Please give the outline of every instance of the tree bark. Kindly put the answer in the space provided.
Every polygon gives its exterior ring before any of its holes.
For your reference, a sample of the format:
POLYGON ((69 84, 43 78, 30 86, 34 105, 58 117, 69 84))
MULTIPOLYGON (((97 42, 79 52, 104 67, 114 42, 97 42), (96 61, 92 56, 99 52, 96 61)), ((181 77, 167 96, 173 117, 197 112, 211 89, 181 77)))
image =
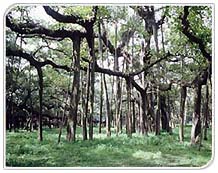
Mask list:
POLYGON ((206 94, 205 99, 204 114, 204 140, 205 140, 209 139, 207 137, 207 128, 209 127, 208 123, 209 111, 209 105, 208 107, 209 101, 209 94, 208 83, 206 86, 206 94))
POLYGON ((85 77, 83 75, 82 82, 83 83, 82 90, 82 110, 83 108, 82 115, 82 120, 81 118, 82 124, 82 128, 83 140, 87 140, 87 118, 86 103, 88 95, 86 92, 87 92, 87 90, 88 80, 85 81, 85 77))
POLYGON ((38 123, 38 140, 41 141, 43 140, 42 131, 42 99, 43 95, 42 97, 43 93, 43 75, 42 70, 41 68, 37 68, 37 70, 39 78, 39 108, 38 123))
POLYGON ((139 111, 138 124, 139 132, 144 135, 144 134, 148 133, 146 131, 146 121, 147 117, 146 114, 146 98, 145 98, 146 96, 144 92, 140 92, 139 100, 138 105, 139 111))
POLYGON ((143 92, 141 94, 142 103, 141 101, 141 117, 142 121, 141 128, 142 134, 147 135, 148 131, 147 117, 146 112, 146 94, 147 93, 143 92))
POLYGON ((75 70, 74 71, 74 75, 72 88, 70 104, 70 113, 68 118, 67 131, 67 140, 70 141, 75 141, 76 139, 76 133, 77 117, 77 113, 80 95, 80 37, 75 37, 73 43, 73 50, 74 66, 75 70))
POLYGON ((157 108, 155 120, 155 135, 160 135, 160 123, 161 111, 161 107, 160 94, 159 85, 157 88, 157 108))
POLYGON ((121 91, 122 93, 120 83, 120 78, 118 77, 116 77, 116 85, 115 83, 116 87, 116 104, 115 102, 116 106, 115 114, 116 120, 116 132, 117 136, 120 130, 120 112, 121 100, 122 96, 121 98, 121 91))
POLYGON ((85 111, 84 119, 83 132, 83 140, 87 140, 87 129, 86 127, 87 117, 89 117, 88 113, 89 114, 90 114, 89 107, 89 101, 90 85, 90 62, 88 65, 86 79, 86 96, 85 111))
POLYGON ((96 60, 94 52, 94 37, 93 24, 89 24, 89 27, 87 27, 88 37, 87 35, 87 40, 90 50, 90 56, 92 57, 91 66, 90 83, 90 106, 89 123, 89 140, 92 140, 93 138, 93 124, 94 108, 94 94, 95 90, 94 86, 95 82, 95 72, 96 60))
POLYGON ((132 137, 132 122, 131 107, 131 84, 129 80, 127 79, 126 78, 126 82, 127 98, 127 110, 126 121, 127 131, 127 135, 128 137, 132 137))
POLYGON ((201 90, 202 86, 201 84, 197 84, 194 89, 194 111, 192 121, 191 139, 191 144, 196 144, 198 142, 200 133, 201 133, 201 118, 200 114, 201 104, 201 90))
POLYGON ((104 86, 106 105, 106 133, 108 137, 111 136, 111 131, 110 127, 111 125, 110 120, 111 122, 110 118, 111 120, 111 115, 110 104, 108 96, 107 86, 106 82, 105 75, 103 76, 104 80, 104 86))
POLYGON ((95 74, 94 70, 95 66, 93 62, 92 64, 91 76, 90 83, 91 88, 90 93, 90 99, 91 107, 90 105, 91 110, 90 108, 89 124, 89 139, 92 140, 93 138, 93 124, 94 108, 94 93, 95 87, 94 89, 95 78, 95 74))
POLYGON ((181 97, 180 102, 180 125, 179 136, 180 142, 183 142, 184 140, 184 118, 185 102, 187 93, 187 89, 186 86, 181 86, 181 90, 180 94, 181 92, 180 97, 181 95, 180 99, 181 97))
POLYGON ((122 102, 121 102, 120 115, 120 121, 119 126, 121 127, 119 127, 121 134, 122 132, 123 128, 122 130, 123 126, 123 122, 122 109, 122 102))
POLYGON ((137 93, 136 104, 137 102, 137 110, 136 125, 136 129, 138 133, 142 132, 140 130, 140 121, 141 107, 141 102, 140 95, 141 94, 137 93))
POLYGON ((135 133, 136 131, 136 118, 135 105, 135 98, 132 102, 132 133, 135 133))
POLYGON ((166 97, 164 95, 160 95, 161 109, 161 117, 162 129, 166 131, 166 132, 170 132, 169 120, 169 116, 167 110, 166 101, 166 97))
POLYGON ((100 100, 100 108, 99 123, 99 133, 101 133, 102 120, 103 108, 103 74, 101 74, 101 85, 100 100))
MULTIPOLYGON (((102 129, 102 122, 103 106, 103 99, 104 101, 103 96, 104 89, 103 76, 105 74, 101 74, 101 79, 100 86, 101 84, 100 90, 101 88, 100 95, 100 108, 99 123, 99 133, 101 133, 102 129)), ((102 35, 101 33, 101 29, 100 20, 98 23, 98 34, 99 50, 101 62, 102 68, 103 66, 103 50, 102 50, 103 48, 101 36, 102 35)))
MULTIPOLYGON (((7 113, 8 127, 10 133, 12 131, 13 123, 14 109, 13 102, 14 98, 13 100, 14 87, 14 83, 12 83, 11 86, 12 90, 10 94, 10 97, 8 105, 7 113)), ((10 71, 11 77, 10 75, 10 80, 13 81, 14 79, 13 80, 14 76, 13 71, 14 61, 15 59, 13 55, 12 58, 11 66, 9 62, 8 61, 8 66, 11 70, 10 71)))
MULTIPOLYGON (((121 101, 122 103, 121 98, 121 84, 120 79, 121 78, 117 77, 114 79, 116 80, 115 83, 115 110, 116 126, 116 134, 117 136, 120 130, 120 111, 121 101)), ((115 27, 115 54, 114 65, 114 69, 115 71, 119 71, 119 64, 118 57, 119 59, 118 55, 117 40, 117 34, 118 36, 117 29, 118 29, 117 26, 117 22, 116 20, 115 27)))
MULTIPOLYGON (((66 112, 68 105, 67 107, 69 97, 69 93, 70 89, 71 79, 72 72, 71 70, 68 78, 68 84, 67 91, 64 95, 63 98, 63 102, 65 102, 65 104, 62 116, 62 120, 59 130, 58 140, 58 144, 59 144, 61 140, 62 130, 63 128, 66 124, 66 112)), ((71 67, 72 69, 73 62, 71 62, 71 67)))
POLYGON ((9 105, 10 109, 9 107, 10 112, 9 110, 9 117, 8 115, 9 121, 9 132, 13 131, 12 130, 13 125, 14 113, 13 98, 13 93, 11 93, 10 102, 10 107, 9 105))

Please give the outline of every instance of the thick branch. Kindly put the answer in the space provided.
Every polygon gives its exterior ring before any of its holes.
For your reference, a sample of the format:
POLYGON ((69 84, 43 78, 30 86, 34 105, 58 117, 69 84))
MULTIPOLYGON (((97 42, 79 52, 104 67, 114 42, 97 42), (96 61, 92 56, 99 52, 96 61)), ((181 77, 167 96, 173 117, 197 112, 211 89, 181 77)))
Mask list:
POLYGON ((132 84, 140 93, 145 93, 146 92, 146 88, 144 89, 139 85, 138 84, 133 78, 134 77, 129 76, 131 77, 129 77, 132 84))
POLYGON ((197 74, 197 75, 192 82, 192 85, 196 86, 200 84, 201 85, 206 85, 208 77, 209 76, 211 76, 207 74, 210 73, 211 68, 211 64, 209 64, 209 66, 204 69, 203 70, 198 73, 200 74, 197 74))
POLYGON ((209 78, 210 78, 211 70, 212 67, 210 63, 208 66, 209 67, 207 67, 203 69, 195 76, 193 80, 189 81, 183 80, 171 80, 171 83, 177 84, 181 86, 189 87, 193 87, 199 84, 202 85, 206 85, 208 77, 209 78), (209 72, 209 76, 208 74, 209 72))
POLYGON ((95 71, 98 72, 110 75, 119 77, 126 78, 128 77, 128 75, 122 72, 117 71, 113 71, 109 69, 99 67, 97 63, 96 63, 95 67, 95 71))
POLYGON ((160 58, 147 66, 146 66, 140 70, 135 72, 130 73, 130 76, 133 76, 138 75, 143 72, 146 72, 152 67, 163 60, 167 59, 168 57, 173 56, 172 54, 168 52, 169 53, 165 54, 162 58, 160 58))
POLYGON ((144 89, 136 83, 134 79, 132 78, 134 77, 129 75, 131 74, 127 74, 122 72, 117 71, 113 71, 109 69, 102 68, 100 67, 96 64, 95 69, 96 72, 98 72, 114 76, 121 77, 127 79, 125 78, 129 78, 132 84, 140 93, 145 91, 144 90, 144 89))
POLYGON ((89 21, 85 20, 79 16, 75 15, 63 15, 52 9, 51 7, 47 6, 43 6, 44 9, 46 13, 54 19, 59 22, 66 23, 73 23, 81 25, 81 26, 86 27, 86 23, 89 21))
POLYGON ((64 15, 59 13, 51 8, 52 7, 47 6, 43 6, 44 9, 46 13, 54 19, 59 22, 66 23, 71 23, 78 24, 82 26, 87 29, 87 27, 90 23, 94 23, 94 22, 96 19, 97 10, 97 6, 93 7, 93 10, 92 10, 94 14, 94 17, 89 19, 84 19, 81 17, 77 15, 64 15))
POLYGON ((107 37, 106 31, 104 31, 102 36, 101 37, 102 41, 103 39, 104 44, 109 50, 110 53, 114 55, 115 55, 115 50, 114 46, 111 42, 107 37))
POLYGON ((34 58, 35 56, 40 50, 44 48, 48 48, 50 50, 56 51, 61 53, 65 55, 66 56, 68 56, 68 54, 63 50, 55 48, 52 48, 47 42, 47 45, 43 45, 38 48, 33 54, 34 58))
POLYGON ((22 34, 32 34, 43 35, 54 38, 60 38, 64 39, 65 38, 69 38, 74 39, 74 37, 79 35, 81 37, 85 37, 86 35, 87 34, 77 30, 72 30, 70 31, 62 29, 60 30, 54 30, 48 29, 44 27, 39 25, 40 24, 30 23, 14 23, 10 20, 8 16, 6 16, 6 26, 8 27, 13 31, 22 34))
POLYGON ((121 37, 121 42, 118 47, 114 46, 110 40, 109 40, 106 28, 104 24, 105 23, 101 21, 102 28, 102 32, 103 31, 101 36, 100 36, 103 41, 104 45, 108 48, 110 53, 114 56, 118 57, 118 58, 122 56, 126 53, 123 49, 126 45, 128 45, 130 39, 133 35, 135 31, 133 30, 129 30, 129 29, 123 32, 121 37))
MULTIPOLYGON (((42 67, 46 65, 50 65, 54 68, 62 69, 68 71, 68 72, 72 70, 74 69, 67 67, 69 66, 62 65, 58 65, 53 62, 49 60, 48 60, 41 62, 38 61, 34 59, 34 57, 30 54, 26 53, 21 50, 12 50, 11 48, 7 48, 6 51, 6 56, 19 56, 25 59, 30 62, 31 65, 37 68, 37 69, 42 67)), ((140 86, 134 81, 133 77, 128 74, 126 74, 122 72, 113 71, 109 69, 102 68, 100 67, 96 64, 95 68, 95 72, 98 72, 114 76, 116 76, 124 78, 130 78, 130 80, 133 86, 140 92, 144 92, 144 89, 140 86)), ((86 68, 81 68, 82 70, 86 70, 86 68)))
POLYGON ((184 13, 182 17, 181 16, 182 23, 183 27, 182 25, 182 30, 183 34, 184 34, 188 37, 191 42, 198 44, 200 50, 203 56, 210 62, 212 61, 212 56, 206 51, 206 47, 202 39, 201 39, 197 37, 192 33, 189 31, 191 30, 190 25, 188 20, 189 10, 189 6, 184 6, 184 13))
POLYGON ((42 67, 46 65, 50 65, 54 68, 57 68, 65 70, 69 72, 70 71, 74 69, 67 67, 69 66, 63 65, 58 65, 53 62, 49 60, 44 61, 42 62, 35 60, 33 56, 32 55, 22 51, 23 50, 14 50, 10 48, 7 48, 6 51, 6 56, 17 56, 21 57, 25 59, 33 66, 39 68, 37 67, 42 67))

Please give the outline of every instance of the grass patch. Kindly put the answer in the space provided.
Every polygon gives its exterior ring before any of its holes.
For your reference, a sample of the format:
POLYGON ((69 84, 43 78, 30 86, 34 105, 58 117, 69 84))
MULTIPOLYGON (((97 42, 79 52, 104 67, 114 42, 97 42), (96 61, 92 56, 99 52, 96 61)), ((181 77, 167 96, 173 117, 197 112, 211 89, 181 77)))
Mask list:
POLYGON ((185 143, 180 143, 178 139, 178 129, 173 129, 173 136, 163 132, 160 136, 155 136, 154 134, 150 134, 147 136, 142 136, 138 134, 133 134, 132 138, 128 138, 125 134, 120 134, 118 137, 114 134, 108 139, 105 134, 98 134, 97 129, 92 141, 82 141, 81 131, 78 127, 77 134, 77 141, 70 143, 65 140, 66 131, 63 132, 61 143, 57 145, 58 129, 45 129, 43 133, 44 141, 40 143, 37 139, 37 132, 32 132, 20 131, 19 133, 7 132, 6 139, 6 165, 10 167, 162 167, 160 166, 169 167, 177 166, 194 167, 199 167, 205 165, 211 158, 212 151, 211 142, 211 130, 209 130, 207 141, 203 141, 203 145, 199 152, 198 147, 190 146, 190 131, 191 127, 185 127, 185 143))

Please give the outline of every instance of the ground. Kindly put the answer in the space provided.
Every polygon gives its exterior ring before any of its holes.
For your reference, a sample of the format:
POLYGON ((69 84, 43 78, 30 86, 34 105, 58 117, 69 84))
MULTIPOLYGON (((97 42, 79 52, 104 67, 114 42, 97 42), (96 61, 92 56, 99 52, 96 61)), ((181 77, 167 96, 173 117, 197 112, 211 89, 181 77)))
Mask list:
POLYGON ((44 141, 40 143, 37 139, 37 132, 31 132, 21 131, 18 133, 10 132, 6 132, 6 166, 11 167, 164 167, 201 167, 207 164, 211 160, 212 150, 212 140, 211 131, 209 128, 208 141, 202 141, 202 146, 199 152, 199 145, 195 146, 190 146, 190 132, 191 126, 185 128, 185 143, 180 143, 178 139, 178 128, 173 129, 173 134, 171 135, 164 132, 158 137, 153 134, 149 134, 148 136, 142 136, 134 133, 132 138, 128 138, 125 134, 121 134, 117 138, 115 134, 108 138, 105 133, 99 135, 96 127, 93 141, 82 141, 81 131, 80 127, 77 131, 77 141, 73 143, 70 143, 65 140, 66 132, 62 135, 62 140, 60 144, 57 143, 58 135, 58 129, 45 129, 43 133, 44 137, 44 141))

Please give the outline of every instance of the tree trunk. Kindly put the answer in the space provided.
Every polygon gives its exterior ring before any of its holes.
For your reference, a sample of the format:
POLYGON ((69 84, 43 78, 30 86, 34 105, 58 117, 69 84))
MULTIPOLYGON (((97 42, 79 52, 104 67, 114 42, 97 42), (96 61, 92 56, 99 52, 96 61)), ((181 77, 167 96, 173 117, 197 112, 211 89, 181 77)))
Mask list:
MULTIPOLYGON (((8 123, 8 127, 10 133, 12 130, 13 120, 12 122, 13 118, 13 111, 14 113, 13 108, 13 95, 14 87, 14 83, 12 83, 11 89, 12 87, 12 92, 10 93, 10 97, 9 97, 10 99, 8 101, 7 116, 6 116, 8 123)), ((10 71, 11 77, 10 75, 10 79, 11 81, 15 80, 13 78, 14 73, 13 75, 13 68, 12 68, 14 65, 14 56, 12 56, 11 66, 8 60, 8 66, 11 70, 10 71)))
POLYGON ((41 141, 43 140, 42 131, 42 103, 43 87, 43 75, 41 67, 39 68, 37 68, 37 70, 39 78, 39 108, 38 123, 38 140, 41 141))
POLYGON ((79 102, 80 88, 80 37, 75 37, 75 39, 73 42, 73 56, 75 60, 74 61, 74 73, 72 89, 70 104, 70 111, 68 119, 67 130, 67 140, 70 141, 75 141, 76 139, 76 134, 77 116, 77 111, 79 102))
MULTIPOLYGON (((169 91, 167 91, 167 109, 169 121, 170 134, 172 134, 172 130, 171 121, 172 120, 171 117, 171 103, 170 105, 171 101, 170 98, 169 91)), ((185 120, 185 119, 184 118, 184 120, 185 120)))
POLYGON ((87 71, 86 80, 87 78, 86 83, 86 98, 85 109, 85 113, 83 123, 84 123, 83 126, 83 140, 87 140, 87 126, 86 128, 87 117, 89 117, 88 113, 89 114, 90 114, 89 107, 89 101, 90 85, 90 64, 89 62, 87 69, 87 71))
MULTIPOLYGON (((101 84, 100 99, 100 109, 99 124, 99 133, 101 133, 102 129, 102 121, 103 105, 103 94, 104 90, 103 77, 104 74, 101 74, 101 81, 100 86, 101 84)), ((103 66, 103 52, 102 48, 103 50, 101 35, 102 35, 101 33, 101 29, 100 22, 98 22, 98 36, 99 40, 98 38, 99 44, 99 50, 101 62, 102 68, 103 66)))
POLYGON ((122 132, 123 128, 122 130, 123 125, 123 121, 122 110, 122 103, 121 103, 120 116, 120 124, 119 122, 120 130, 121 134, 122 132))
MULTIPOLYGON (((111 112, 110 107, 110 102, 109 100, 107 86, 106 79, 105 75, 103 75, 104 89, 104 93, 106 104, 106 133, 108 137, 111 136, 111 132, 110 127, 111 126, 110 121, 111 112)), ((109 66, 109 53, 107 48, 106 50, 106 54, 108 66, 109 66)), ((106 45, 108 48, 108 41, 107 39, 106 45)), ((106 32, 106 36, 108 36, 107 34, 106 32)), ((113 84, 112 87, 113 89, 113 84)), ((104 26, 103 24, 102 26, 104 26)))
MULTIPOLYGON (((152 5, 151 9, 152 13, 151 12, 150 20, 152 20, 151 24, 150 24, 152 28, 155 44, 155 46, 157 54, 157 58, 159 58, 159 53, 158 36, 158 28, 156 24, 155 17, 154 8, 152 5)), ((157 108, 155 122, 155 133, 156 135, 160 135, 160 126, 161 110, 161 105, 160 94, 159 85, 157 88, 157 108)), ((158 62, 157 66, 159 66, 156 68, 160 69, 160 65, 158 62)))
POLYGON ((209 101, 209 93, 208 84, 206 84, 206 94, 205 99, 204 114, 204 140, 205 140, 209 139, 207 137, 207 128, 209 127, 208 123, 209 111, 209 105, 208 107, 209 101))
POLYGON ((99 133, 101 133, 102 120, 103 106, 103 74, 101 74, 101 86, 100 101, 100 113, 99 117, 100 115, 99 120, 99 133))
POLYGON ((105 75, 103 76, 104 80, 104 84, 105 92, 106 108, 106 133, 108 137, 111 136, 111 131, 110 127, 111 125, 110 123, 111 119, 110 121, 111 117, 110 119, 111 115, 110 104, 108 96, 107 86, 106 82, 105 75))
POLYGON ((169 116, 167 112, 166 99, 167 98, 163 95, 160 95, 161 109, 161 117, 162 129, 168 132, 170 132, 169 121, 169 116))
MULTIPOLYGON (((120 130, 120 114, 121 98, 122 98, 121 95, 121 90, 120 81, 119 77, 116 77, 116 85, 115 83, 116 87, 116 100, 115 98, 116 102, 115 104, 116 106, 115 114, 116 120, 116 133, 118 136, 118 134, 120 130)), ((117 70, 118 72, 118 69, 117 70)))
POLYGON ((89 30, 87 31, 89 35, 87 38, 88 43, 90 50, 90 54, 92 58, 91 66, 90 83, 90 106, 89 123, 89 140, 92 140, 93 138, 93 124, 94 108, 94 95, 95 87, 94 89, 95 85, 94 87, 95 81, 95 70, 96 60, 94 52, 94 38, 93 23, 89 28, 89 30))
POLYGON ((139 130, 141 134, 144 134, 145 130, 145 128, 143 124, 143 112, 147 111, 146 110, 146 109, 147 108, 143 107, 143 103, 144 105, 142 98, 143 100, 142 96, 143 98, 143 94, 141 94, 141 97, 139 101, 139 107, 140 105, 139 110, 139 130), (144 108, 145 110, 142 109, 144 108))
POLYGON ((122 133, 122 104, 123 106, 122 100, 123 96, 122 93, 124 84, 123 86, 122 81, 120 81, 120 89, 119 93, 120 97, 118 103, 119 101, 118 105, 119 103, 118 119, 118 123, 117 121, 118 126, 119 126, 117 130, 122 133))
MULTIPOLYGON (((59 144, 61 140, 62 130, 64 126, 66 118, 66 116, 65 115, 67 106, 65 105, 62 117, 62 121, 60 126, 59 129, 58 141, 58 145, 59 144)), ((68 95, 67 96, 68 98, 68 95)), ((67 100, 67 99, 66 98, 66 100, 67 100)), ((67 102, 66 101, 66 103, 67 103, 67 102)))
MULTIPOLYGON (((135 115, 135 97, 132 102, 132 115, 131 120, 132 118, 131 125, 132 123, 131 128, 131 133, 135 133, 136 132, 135 123, 136 123, 135 118, 136 118, 135 115)), ((134 39, 134 34, 133 32, 131 39, 132 39, 131 52, 131 57, 132 55, 131 62, 131 70, 129 71, 133 72, 133 68, 134 60, 133 62, 134 54, 134 44, 135 46, 134 39)), ((131 90, 133 90, 132 84, 130 87, 131 90)), ((130 101, 131 99, 131 92, 130 94, 130 101)), ((131 109, 131 106, 130 107, 131 109)))
POLYGON ((179 136, 180 142, 183 142, 184 140, 184 118, 185 102, 187 93, 187 89, 186 86, 181 86, 181 92, 180 107, 180 125, 179 136))
POLYGON ((10 109, 9 107, 10 112, 9 110, 9 117, 8 115, 9 119, 9 132, 13 131, 12 130, 13 125, 14 113, 13 99, 13 93, 11 93, 10 107, 9 105, 10 109))
POLYGON ((132 137, 132 122, 131 107, 131 84, 129 79, 126 79, 126 83, 127 97, 127 112, 126 121, 127 131, 127 135, 128 137, 132 137))
POLYGON ((89 124, 89 139, 92 140, 93 138, 93 124, 94 108, 94 91, 95 87, 94 89, 95 77, 95 71, 93 70, 95 67, 95 63, 92 63, 91 65, 92 67, 91 72, 90 87, 91 85, 90 96, 90 102, 91 104, 90 109, 89 124))
MULTIPOLYGON (((32 122, 33 120, 33 101, 31 93, 30 96, 30 107, 31 111, 30 114, 30 118, 29 129, 31 133, 33 129, 32 123, 33 124, 32 122)), ((29 72, 29 76, 30 74, 29 79, 29 89, 31 89, 32 77, 30 70, 31 72, 31 67, 30 65, 29 72)), ((27 127, 28 129, 28 126, 27 127)))
MULTIPOLYGON (((86 92, 88 91, 87 85, 89 84, 87 82, 89 82, 87 78, 86 82, 84 76, 83 75, 82 82, 83 80, 82 84, 83 82, 82 91, 82 107, 83 111, 82 112, 82 116, 81 120, 82 122, 82 126, 83 140, 87 140, 87 114, 86 103, 88 95, 86 92)), ((89 68, 87 68, 87 73, 88 73, 86 77, 88 78, 89 72, 89 68)))
POLYGON ((201 89, 202 85, 201 84, 197 84, 197 86, 195 86, 194 91, 195 92, 194 95, 194 111, 192 121, 191 139, 191 144, 196 144, 198 142, 201 131, 201 118, 200 114, 201 104, 201 89))
MULTIPOLYGON (((116 126, 116 136, 117 134, 117 137, 120 130, 120 110, 122 99, 121 94, 122 96, 121 91, 122 93, 121 88, 120 79, 121 78, 117 77, 115 79, 115 110, 116 126)), ((117 52, 117 21, 115 24, 115 50, 114 65, 114 69, 115 71, 119 71, 119 64, 117 52)))
POLYGON ((157 108, 155 122, 155 135, 160 135, 160 124, 161 110, 161 106, 160 95, 160 91, 158 86, 157 89, 157 108))
POLYGON ((141 97, 142 101, 141 106, 142 110, 141 108, 141 113, 142 125, 141 123, 142 134, 147 135, 148 131, 147 117, 146 112, 146 95, 144 91, 142 94, 141 92, 141 97))
MULTIPOLYGON (((120 101, 121 95, 120 81, 119 77, 116 77, 115 80, 115 111, 116 127, 116 135, 118 135, 119 131, 120 115, 120 105, 121 99, 120 101)), ((115 48, 114 65, 114 71, 119 71, 119 65, 117 53, 117 21, 115 24, 115 48)))
POLYGON ((136 120, 137 124, 137 132, 141 133, 140 132, 140 121, 141 107, 141 103, 140 99, 141 101, 140 96, 141 95, 137 94, 137 108, 138 112, 137 117, 137 122, 136 120))
MULTIPOLYGON (((59 130, 58 140, 58 144, 59 144, 61 140, 62 130, 63 128, 66 124, 66 113, 68 101, 70 88, 71 80, 72 71, 71 70, 68 78, 68 84, 67 91, 64 95, 63 98, 63 102, 65 102, 64 110, 63 111, 61 124, 59 130)), ((71 67, 72 69, 73 62, 71 62, 71 67)))
POLYGON ((153 90, 151 84, 150 87, 148 94, 147 92, 148 104, 148 112, 150 116, 150 120, 151 119, 150 121, 151 125, 150 123, 150 128, 151 132, 154 132, 155 130, 155 119, 154 104, 152 90, 153 90))
POLYGON ((110 77, 112 78, 111 92, 110 103, 111 107, 110 105, 110 123, 113 128, 114 122, 114 117, 113 106, 111 106, 115 104, 114 101, 116 99, 114 94, 115 92, 114 91, 115 77, 115 76, 110 77))
POLYGON ((136 125, 135 127, 136 123, 136 119, 135 106, 135 98, 132 102, 132 133, 135 133, 136 131, 136 125))

